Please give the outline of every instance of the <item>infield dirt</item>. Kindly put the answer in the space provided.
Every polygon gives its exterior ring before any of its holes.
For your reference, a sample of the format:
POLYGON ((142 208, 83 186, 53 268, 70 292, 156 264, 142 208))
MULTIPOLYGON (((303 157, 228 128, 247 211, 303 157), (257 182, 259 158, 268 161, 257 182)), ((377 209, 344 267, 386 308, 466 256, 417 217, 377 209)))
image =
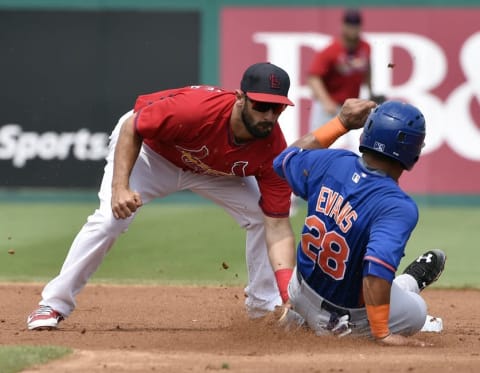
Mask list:
POLYGON ((78 297, 77 310, 61 324, 59 330, 38 332, 26 330, 26 317, 36 306, 43 286, 36 284, 0 284, 0 345, 50 345, 67 346, 75 349, 72 355, 45 365, 33 367, 23 372, 75 373, 86 372, 200 372, 218 371, 239 372, 414 372, 458 372, 480 372, 480 290, 453 290, 427 289, 422 293, 429 306, 429 314, 443 318, 444 330, 440 333, 419 333, 416 338, 433 343, 433 347, 418 348, 410 347, 382 347, 367 339, 317 337, 304 329, 289 335, 276 328, 272 317, 249 321, 243 307, 244 297, 242 288, 236 287, 117 286, 89 284, 78 297))

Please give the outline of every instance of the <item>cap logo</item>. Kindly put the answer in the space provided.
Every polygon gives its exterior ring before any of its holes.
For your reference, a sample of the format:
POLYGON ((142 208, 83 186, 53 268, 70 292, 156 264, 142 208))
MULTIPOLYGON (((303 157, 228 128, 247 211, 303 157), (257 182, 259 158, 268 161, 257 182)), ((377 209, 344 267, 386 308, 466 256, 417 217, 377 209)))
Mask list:
POLYGON ((274 75, 276 74, 270 74, 269 78, 270 80, 270 85, 272 89, 280 89, 280 80, 274 75))

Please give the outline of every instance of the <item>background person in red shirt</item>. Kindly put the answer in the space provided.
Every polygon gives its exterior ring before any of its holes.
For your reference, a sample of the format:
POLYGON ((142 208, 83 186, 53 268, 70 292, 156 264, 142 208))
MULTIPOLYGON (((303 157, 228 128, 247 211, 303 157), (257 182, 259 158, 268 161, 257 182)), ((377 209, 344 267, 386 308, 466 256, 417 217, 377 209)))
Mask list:
POLYGON ((336 38, 324 49, 315 54, 308 73, 308 83, 311 89, 313 97, 310 119, 310 130, 312 131, 326 123, 336 115, 347 98, 359 98, 361 86, 364 84, 368 90, 368 94, 371 95, 370 45, 361 37, 362 17, 360 11, 353 9, 348 9, 344 12, 340 37, 336 38))
MULTIPOLYGON (((208 86, 193 86, 162 91, 138 97, 133 110, 122 116, 110 137, 109 153, 99 194, 100 206, 89 218, 74 240, 59 274, 44 287, 39 307, 26 319, 29 330, 55 329, 62 320, 70 315, 76 306, 75 296, 82 290, 120 234, 126 231, 142 205, 180 190, 190 190, 216 203, 232 216, 246 232, 246 257, 248 273, 248 284, 246 288, 246 307, 250 318, 261 317, 283 302, 287 295, 279 293, 277 283, 288 284, 292 271, 277 267, 274 274, 266 251, 293 251, 295 240, 288 216, 290 205, 290 187, 273 171, 273 159, 287 146, 277 119, 288 105, 293 105, 288 96, 290 81, 288 74, 281 68, 269 63, 258 63, 249 67, 244 73, 239 90, 230 91, 208 86)), ((185 224, 196 224, 190 220, 187 215, 185 224)), ((173 260, 183 260, 181 253, 173 260)))

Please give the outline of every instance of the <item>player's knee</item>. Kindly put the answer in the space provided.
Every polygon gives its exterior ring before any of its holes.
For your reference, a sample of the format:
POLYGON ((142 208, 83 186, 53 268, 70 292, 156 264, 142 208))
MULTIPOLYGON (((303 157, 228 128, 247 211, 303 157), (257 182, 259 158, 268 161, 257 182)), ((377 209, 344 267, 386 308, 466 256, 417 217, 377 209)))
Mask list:
POLYGON ((422 298, 422 302, 418 302, 417 305, 417 309, 415 313, 411 315, 412 327, 411 325, 413 332, 412 334, 417 332, 421 330, 425 323, 427 315, 427 308, 426 303, 425 303, 422 298))
POLYGON ((401 332, 401 334, 409 336, 414 334, 420 331, 424 325, 427 315, 427 307, 425 301, 418 294, 414 294, 415 301, 410 303, 408 308, 403 310, 405 312, 403 325, 405 325, 404 329, 401 332))

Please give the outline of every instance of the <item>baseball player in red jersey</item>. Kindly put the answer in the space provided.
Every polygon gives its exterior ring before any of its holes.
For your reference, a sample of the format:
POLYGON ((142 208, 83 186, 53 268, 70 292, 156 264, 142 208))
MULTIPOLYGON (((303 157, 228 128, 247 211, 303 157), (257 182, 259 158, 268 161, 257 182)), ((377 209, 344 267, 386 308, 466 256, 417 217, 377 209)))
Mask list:
POLYGON ((290 188, 272 169, 272 160, 287 146, 277 120, 286 107, 294 104, 288 99, 289 77, 284 70, 270 63, 259 63, 251 66, 244 72, 240 90, 230 91, 208 86, 194 86, 162 91, 138 97, 133 110, 121 117, 111 135, 106 167, 99 194, 100 206, 89 218, 72 243, 59 275, 48 283, 43 290, 39 308, 31 313, 27 320, 29 330, 53 329, 74 310, 76 303, 75 297, 81 291, 119 235, 127 229, 142 205, 180 190, 189 190, 211 200, 225 209, 246 231, 246 254, 248 277, 246 308, 250 318, 261 317, 282 303, 276 281, 288 281, 291 271, 286 273, 281 268, 274 274, 266 250, 294 251, 294 235, 289 222, 290 188))
POLYGON ((359 97, 361 87, 364 83, 371 95, 372 91, 371 86, 370 45, 361 37, 362 19, 361 13, 355 9, 347 9, 343 15, 341 35, 333 40, 327 47, 315 54, 308 72, 308 82, 314 98, 312 106, 310 121, 310 131, 314 130, 334 117, 339 111, 346 99, 359 97))

